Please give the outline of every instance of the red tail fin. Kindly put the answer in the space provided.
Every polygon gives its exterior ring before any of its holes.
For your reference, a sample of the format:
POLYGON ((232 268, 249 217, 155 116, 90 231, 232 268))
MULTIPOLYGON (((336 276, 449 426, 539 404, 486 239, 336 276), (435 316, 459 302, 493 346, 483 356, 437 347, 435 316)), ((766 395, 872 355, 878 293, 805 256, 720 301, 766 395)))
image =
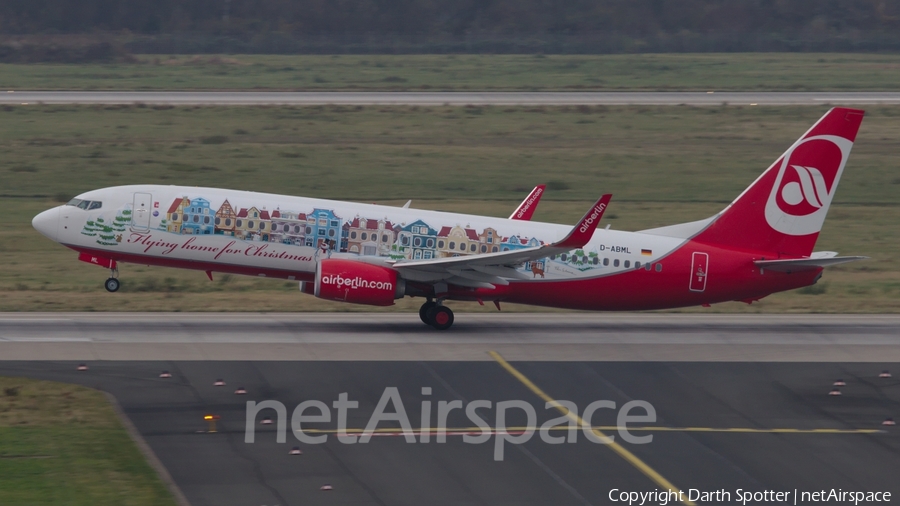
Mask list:
POLYGON ((834 108, 829 111, 714 220, 708 227, 696 236, 693 240, 742 249, 769 252, 776 256, 806 257, 812 252, 862 120, 865 111, 845 108, 834 108))

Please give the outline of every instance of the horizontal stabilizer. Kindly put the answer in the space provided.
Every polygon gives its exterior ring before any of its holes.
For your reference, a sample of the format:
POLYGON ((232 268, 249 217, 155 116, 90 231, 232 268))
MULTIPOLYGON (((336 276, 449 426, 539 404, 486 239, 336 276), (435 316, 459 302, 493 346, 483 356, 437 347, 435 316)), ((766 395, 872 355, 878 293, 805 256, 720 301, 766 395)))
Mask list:
POLYGON ((758 260, 753 263, 760 268, 781 272, 795 272, 807 270, 811 270, 854 261, 867 259, 870 257, 860 256, 848 256, 844 257, 813 258, 799 259, 775 260, 758 260))

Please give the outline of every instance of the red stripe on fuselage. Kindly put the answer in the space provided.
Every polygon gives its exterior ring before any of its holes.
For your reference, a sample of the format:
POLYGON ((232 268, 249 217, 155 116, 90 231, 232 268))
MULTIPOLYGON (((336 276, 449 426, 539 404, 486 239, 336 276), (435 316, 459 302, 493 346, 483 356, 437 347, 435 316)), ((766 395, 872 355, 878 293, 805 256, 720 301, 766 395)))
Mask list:
POLYGON ((500 296, 492 295, 492 290, 478 289, 473 292, 473 297, 453 297, 473 300, 477 298, 491 300, 495 298, 508 302, 554 307, 587 310, 649 310, 693 306, 738 300, 757 299, 776 292, 800 288, 814 283, 823 269, 791 273, 762 270, 752 263, 754 259, 761 259, 761 255, 718 248, 690 241, 667 256, 652 263, 650 272, 642 268, 582 280, 511 281, 500 296), (706 287, 703 292, 690 291, 692 256, 694 252, 703 252, 709 255, 706 287), (662 264, 662 272, 655 271, 656 263, 662 264))
POLYGON ((86 253, 115 260, 119 262, 167 267, 236 274, 258 277, 262 276, 271 278, 288 279, 292 277, 297 281, 313 281, 315 274, 311 272, 284 270, 214 262, 195 261, 154 256, 126 253, 115 251, 87 248, 65 244, 64 245, 80 253, 86 253))
MULTIPOLYGON (((690 241, 667 256, 653 262, 649 271, 642 268, 584 279, 556 280, 513 281, 507 286, 498 285, 494 290, 451 287, 449 298, 457 300, 496 300, 540 306, 588 310, 649 310, 693 306, 738 300, 757 299, 776 292, 812 285, 823 269, 792 273, 777 272, 760 269, 751 262, 764 258, 758 254, 714 247, 694 241, 690 241), (704 292, 690 292, 691 258, 695 251, 709 254, 707 281, 704 292), (662 272, 655 271, 656 263, 662 264, 662 272)), ((209 262, 183 260, 78 247, 67 245, 70 249, 129 263, 199 270, 283 279, 293 276, 297 281, 314 281, 314 273, 273 269, 209 262)))

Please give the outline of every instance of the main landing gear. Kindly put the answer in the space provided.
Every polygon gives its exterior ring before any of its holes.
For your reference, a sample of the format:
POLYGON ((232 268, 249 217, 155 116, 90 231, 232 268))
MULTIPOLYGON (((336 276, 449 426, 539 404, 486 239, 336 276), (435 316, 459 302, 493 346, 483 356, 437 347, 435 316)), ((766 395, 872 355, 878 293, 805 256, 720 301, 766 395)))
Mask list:
POLYGON ((425 324, 433 327, 438 330, 446 330, 452 326, 454 319, 453 313, 449 308, 431 300, 429 300, 420 307, 419 314, 420 318, 425 324))
POLYGON ((114 267, 111 271, 111 277, 106 280, 104 284, 105 288, 108 292, 116 292, 120 287, 120 283, 118 279, 118 269, 114 267))

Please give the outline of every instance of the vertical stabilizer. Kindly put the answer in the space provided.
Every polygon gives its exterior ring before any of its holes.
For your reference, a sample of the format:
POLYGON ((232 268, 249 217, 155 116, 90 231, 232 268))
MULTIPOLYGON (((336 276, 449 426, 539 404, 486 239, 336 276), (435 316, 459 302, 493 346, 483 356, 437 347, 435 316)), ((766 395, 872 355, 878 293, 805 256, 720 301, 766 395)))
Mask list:
POLYGON ((715 218, 711 225, 697 235, 693 240, 734 248, 766 252, 778 256, 801 257, 810 256, 834 195, 864 115, 864 111, 846 108, 834 108, 829 111, 735 200, 715 218))

